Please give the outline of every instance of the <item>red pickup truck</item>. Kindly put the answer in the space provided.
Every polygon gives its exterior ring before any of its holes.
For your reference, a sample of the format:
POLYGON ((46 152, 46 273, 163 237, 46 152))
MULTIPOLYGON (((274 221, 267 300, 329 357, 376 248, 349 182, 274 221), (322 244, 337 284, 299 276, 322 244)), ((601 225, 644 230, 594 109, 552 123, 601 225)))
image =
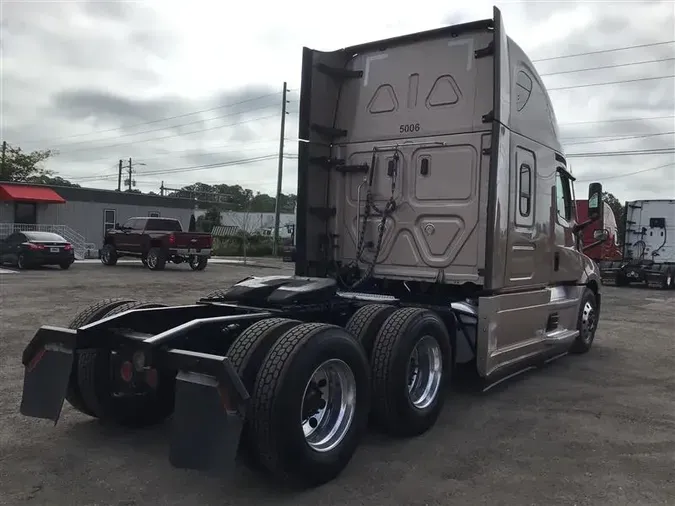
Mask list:
POLYGON ((177 264, 187 262, 193 270, 204 270, 211 255, 212 241, 211 233, 183 232, 181 224, 177 219, 167 218, 138 217, 128 219, 122 226, 118 224, 107 232, 104 238, 104 244, 99 253, 100 260, 105 265, 111 266, 116 265, 118 259, 125 256, 130 257, 140 258, 144 265, 151 270, 162 270, 168 261, 177 264))

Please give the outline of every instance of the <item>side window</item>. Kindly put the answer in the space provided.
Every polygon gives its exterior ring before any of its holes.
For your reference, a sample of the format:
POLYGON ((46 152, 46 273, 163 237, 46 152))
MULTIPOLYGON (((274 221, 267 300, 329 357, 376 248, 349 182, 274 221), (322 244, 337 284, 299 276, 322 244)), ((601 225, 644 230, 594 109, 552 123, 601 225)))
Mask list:
POLYGON ((104 235, 110 230, 114 228, 116 221, 116 210, 112 209, 105 209, 103 213, 104 235))
POLYGON ((137 220, 132 218, 130 219, 129 219, 124 223, 123 228, 134 229, 135 223, 137 220))
POLYGON ((527 217, 531 215, 532 185, 532 168, 527 164, 523 163, 520 167, 519 174, 519 212, 522 217, 527 217))
POLYGON ((559 169, 556 174, 556 207, 558 216, 567 221, 571 221, 572 215, 572 202, 570 184, 569 178, 559 169))
POLYGON ((133 228, 136 230, 144 230, 147 220, 142 218, 140 218, 133 221, 135 222, 133 228))
POLYGON ((25 241, 25 237, 20 233, 16 233, 9 235, 6 239, 6 243, 14 245, 19 244, 25 241))

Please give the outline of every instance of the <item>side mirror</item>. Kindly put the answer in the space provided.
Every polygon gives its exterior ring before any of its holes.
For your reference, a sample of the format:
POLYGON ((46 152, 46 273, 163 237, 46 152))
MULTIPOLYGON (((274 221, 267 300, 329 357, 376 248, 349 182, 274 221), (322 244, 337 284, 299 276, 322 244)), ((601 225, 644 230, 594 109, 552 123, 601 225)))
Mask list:
POLYGON ((114 228, 116 230, 120 230, 121 228, 120 224, 119 223, 115 223, 114 228))
POLYGON ((593 238, 597 241, 606 241, 609 237, 609 231, 606 229, 598 229, 593 232, 593 238))
POLYGON ((602 183, 592 183, 589 185, 588 202, 588 218, 593 221, 602 221, 604 207, 602 197, 602 183))

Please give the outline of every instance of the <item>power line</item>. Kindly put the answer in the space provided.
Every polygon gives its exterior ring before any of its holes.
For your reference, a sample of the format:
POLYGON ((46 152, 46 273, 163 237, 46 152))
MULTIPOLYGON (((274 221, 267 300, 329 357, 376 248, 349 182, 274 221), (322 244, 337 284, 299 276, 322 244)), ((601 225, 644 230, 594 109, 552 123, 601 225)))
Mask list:
POLYGON ((532 62, 539 62, 583 56, 607 53, 612 52, 621 51, 639 48, 654 47, 662 45, 670 44, 675 42, 675 40, 637 45, 622 47, 610 49, 599 50, 560 56, 553 57, 543 58, 532 60, 532 62))
POLYGON ((204 113, 255 101, 280 94, 280 91, 256 97, 211 108, 163 118, 146 122, 139 123, 131 125, 125 125, 118 127, 86 133, 78 134, 67 136, 34 140, 23 141, 24 144, 51 141, 79 137, 101 133, 106 133, 118 130, 132 128, 160 122, 204 113))
POLYGON ((183 136, 192 135, 198 133, 229 127, 236 126, 241 124, 273 118, 279 116, 277 114, 276 114, 250 119, 224 125, 220 125, 185 133, 175 134, 147 139, 143 139, 131 142, 108 145, 83 148, 65 152, 67 154, 96 149, 104 149, 131 145, 139 143, 148 142, 183 136))
POLYGON ((671 79, 675 78, 675 75, 671 75, 667 76, 659 76, 643 78, 632 79, 626 80, 621 80, 608 82, 577 85, 553 88, 547 88, 548 91, 553 91, 575 89, 580 88, 601 86, 619 84, 637 82, 658 80, 665 79, 671 79))
MULTIPOLYGON (((250 146, 261 144, 278 143, 278 138, 269 138, 256 141, 245 141, 244 143, 247 147, 239 149, 231 149, 224 151, 213 151, 212 154, 222 154, 259 149, 263 149, 258 147, 254 148, 249 147, 250 146)), ((194 148, 184 148, 184 149, 164 151, 160 156, 156 156, 145 158, 138 158, 138 160, 143 161, 162 159, 164 158, 175 157, 174 153, 187 153, 191 152, 190 154, 204 155, 204 151, 195 153, 196 149, 194 148)), ((229 142, 225 144, 218 144, 214 146, 208 146, 204 149, 231 147, 236 143, 229 142)), ((87 160, 88 163, 108 160, 110 156, 101 157, 87 160)), ((183 156, 175 156, 178 158, 189 156, 188 154, 183 156)))
POLYGON ((668 116, 649 117, 643 118, 624 118, 604 120, 580 121, 574 122, 560 123, 559 126, 577 125, 586 124, 607 123, 624 122, 639 121, 643 121, 663 119, 668 119, 675 118, 675 115, 670 115, 668 116))
MULTIPOLYGON (((63 145, 63 147, 67 147, 75 145, 105 141, 121 138, 168 130, 169 129, 187 126, 225 118, 248 113, 254 112, 265 109, 269 109, 272 104, 240 111, 235 111, 224 115, 218 116, 212 118, 202 119, 186 123, 181 123, 174 125, 168 125, 164 127, 132 133, 128 133, 107 138, 79 141, 63 145)), ((60 148, 57 144, 54 148, 60 148)))
MULTIPOLYGON (((235 165, 240 165, 278 158, 278 154, 274 154, 261 156, 252 158, 235 160, 210 164, 206 164, 168 169, 164 169, 144 172, 138 175, 142 177, 150 175, 167 174, 177 173, 197 170, 201 170, 224 167, 235 165)), ((70 179, 79 181, 88 180, 100 180, 107 179, 110 177, 116 177, 116 175, 107 175, 98 177, 92 176, 84 176, 70 179)))
POLYGON ((603 142, 612 142, 616 141, 638 139, 647 138, 666 135, 671 135, 675 134, 675 131, 661 133, 638 135, 613 137, 609 136, 601 137, 595 137, 596 140, 592 140, 572 142, 562 142, 566 145, 576 145, 589 144, 603 142))
POLYGON ((649 149, 643 150, 621 151, 594 152, 582 153, 573 153, 565 155, 568 158, 585 158, 611 156, 611 157, 618 156, 648 155, 665 154, 675 153, 675 148, 663 148, 661 149, 649 149))
POLYGON ((651 60, 635 62, 594 67, 590 67, 581 69, 573 70, 562 71, 540 74, 540 77, 583 72, 595 70, 600 70, 616 68, 639 65, 671 61, 675 60, 675 58, 671 57, 667 58, 651 60))
MULTIPOLYGON (((656 170, 671 166, 675 166, 675 163, 670 163, 647 169, 640 170, 622 174, 605 177, 597 178, 603 180, 620 178, 639 174, 656 170)), ((590 182, 595 180, 593 179, 589 179, 585 180, 578 180, 575 182, 590 182)))

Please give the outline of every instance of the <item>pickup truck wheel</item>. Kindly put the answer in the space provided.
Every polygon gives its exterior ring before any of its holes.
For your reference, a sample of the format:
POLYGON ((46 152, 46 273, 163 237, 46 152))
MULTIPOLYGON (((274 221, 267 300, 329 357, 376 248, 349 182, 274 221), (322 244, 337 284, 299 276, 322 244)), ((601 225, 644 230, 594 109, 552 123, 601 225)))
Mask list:
MULTIPOLYGON (((173 413, 175 389, 175 371, 161 371, 150 369, 136 371, 129 360, 125 360, 105 349, 84 349, 78 358, 78 384, 84 403, 94 416, 105 422, 110 422, 129 427, 140 427, 157 424, 173 413)), ((131 302, 116 307, 104 316, 108 317, 133 309, 161 307, 164 305, 144 302, 131 302)))
POLYGON ((101 253, 101 261, 104 265, 111 266, 116 265, 118 258, 117 252, 115 247, 111 244, 107 244, 102 247, 101 253))
POLYGON ((198 256, 194 255, 189 257, 189 262, 190 268, 194 271, 201 271, 205 269, 207 265, 208 261, 208 257, 204 256, 198 256))
POLYGON ((251 431, 260 462, 272 476, 280 481, 303 487, 320 485, 338 476, 351 459, 366 428, 370 403, 369 368, 363 349, 348 332, 337 326, 320 323, 306 323, 291 328, 275 342, 264 360, 258 373, 251 402, 251 431))
POLYGON ((151 270, 164 270, 166 263, 166 257, 160 248, 156 247, 152 247, 149 251, 147 255, 146 263, 147 267, 151 270))
MULTIPOLYGON (((265 357, 274 343, 287 331, 301 323, 300 321, 283 318, 269 318, 255 323, 242 332, 235 340, 230 347, 227 354, 236 372, 240 376, 249 395, 253 394, 256 376, 265 357)), ((246 419, 241 439, 240 448, 245 456, 249 458, 249 463, 257 467, 250 434, 250 422, 246 419)))
POLYGON ((375 339, 371 356, 373 408, 373 420, 380 429, 392 435, 406 437, 421 435, 434 425, 441 411, 446 393, 447 380, 452 374, 452 353, 448 331, 440 317, 431 310, 419 308, 401 308, 392 313, 384 322, 375 339))
POLYGON ((594 292, 588 288, 584 288, 580 304, 577 327, 580 333, 570 348, 570 353, 576 354, 580 354, 588 352, 592 346, 597 326, 598 321, 597 304, 597 300, 594 292))
POLYGON ((345 326, 346 330, 352 334, 363 346, 367 356, 370 358, 372 351, 373 343, 378 332, 384 322, 397 308, 394 306, 382 304, 370 304, 360 308, 354 313, 345 326))
MULTIPOLYGON (((113 298, 103 300, 86 308, 82 311, 68 324, 68 328, 75 330, 81 327, 99 320, 105 317, 108 312, 121 305, 136 302, 130 299, 120 298, 113 298)), ((80 352, 75 353, 66 395, 66 399, 70 405, 78 411, 90 416, 95 416, 94 412, 87 407, 80 392, 77 373, 78 369, 78 356, 80 352)))

